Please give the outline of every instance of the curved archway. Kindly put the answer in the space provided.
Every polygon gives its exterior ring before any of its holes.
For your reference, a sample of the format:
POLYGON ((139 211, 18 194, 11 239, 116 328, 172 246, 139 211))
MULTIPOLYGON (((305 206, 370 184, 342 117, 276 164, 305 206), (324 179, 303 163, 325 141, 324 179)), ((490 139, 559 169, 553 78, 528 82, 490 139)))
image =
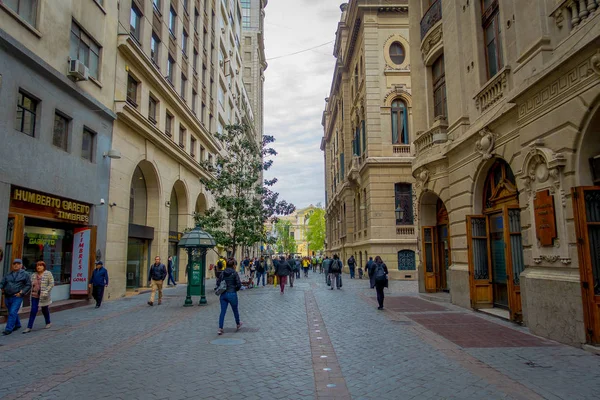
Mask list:
POLYGON ((597 140, 600 135, 600 101, 594 111, 585 128, 583 129, 577 152, 576 168, 579 186, 587 186, 600 185, 600 141, 597 140))
POLYGON ((449 291, 450 285, 450 276, 448 271, 452 261, 451 254, 450 233, 448 212, 446 206, 440 197, 432 191, 427 191, 421 195, 419 206, 420 208, 420 217, 419 221, 421 229, 421 234, 420 236, 425 290, 429 292, 449 291))
POLYGON ((207 201, 206 197, 203 193, 199 193, 197 197, 195 207, 195 213, 203 215, 209 207, 207 201))
POLYGON ((188 219, 189 215, 188 208, 188 198, 187 189, 183 181, 177 180, 173 186, 170 197, 169 220, 169 230, 180 232, 188 228, 189 223, 188 219))

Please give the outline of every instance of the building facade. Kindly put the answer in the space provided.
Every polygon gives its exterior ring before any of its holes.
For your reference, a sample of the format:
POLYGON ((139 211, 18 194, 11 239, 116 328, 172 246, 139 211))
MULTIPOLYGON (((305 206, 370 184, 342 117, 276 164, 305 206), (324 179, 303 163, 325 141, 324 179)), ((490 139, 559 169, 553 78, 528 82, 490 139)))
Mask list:
POLYGON ((418 187, 418 216, 421 262, 419 273, 420 290, 431 292, 449 289, 452 303, 465 307, 492 311, 528 326, 533 333, 572 345, 600 342, 600 264, 597 227, 599 204, 600 54, 600 3, 596 1, 535 0, 526 3, 512 0, 458 2, 447 0, 409 0, 412 61, 413 114, 415 159, 412 168, 418 187))
POLYGON ((87 277, 95 259, 104 256, 106 248, 110 166, 116 153, 112 152, 112 132, 115 115, 111 110, 114 91, 117 5, 113 2, 88 1, 74 2, 70 0, 44 1, 0 1, 0 138, 3 144, 0 148, 0 257, 2 264, 1 274, 7 273, 14 258, 22 258, 27 271, 34 271, 36 262, 42 259, 54 276, 56 286, 53 290, 53 300, 60 300, 79 296, 87 298, 87 277))
MULTIPOLYGON (((242 81, 241 28, 242 19, 239 0, 187 0, 127 0, 120 3, 116 82, 115 87, 115 110, 118 117, 114 129, 114 147, 121 151, 123 158, 112 164, 108 224, 107 261, 112 282, 109 293, 114 296, 123 296, 126 289, 136 290, 147 283, 149 267, 157 254, 165 261, 168 255, 174 258, 176 279, 185 279, 186 254, 178 249, 177 244, 182 232, 194 224, 193 215, 205 211, 215 202, 198 180, 213 176, 200 163, 213 164, 224 149, 212 132, 223 132, 224 126, 253 120, 250 102, 242 81)), ((216 253, 209 251, 207 263, 216 262, 216 253)))
POLYGON ((289 233, 294 239, 297 246, 297 252, 302 256, 312 256, 314 251, 310 246, 310 244, 307 239, 308 223, 310 217, 316 208, 312 204, 307 207, 297 210, 290 215, 279 217, 279 220, 284 221, 289 221, 291 225, 290 228, 289 233))
POLYGON ((336 62, 332 84, 322 121, 324 132, 321 148, 324 152, 326 199, 326 252, 330 255, 337 254, 345 261, 353 254, 359 265, 364 267, 369 257, 381 256, 388 267, 392 279, 416 279, 417 247, 415 196, 416 190, 411 169, 413 158, 411 143, 415 137, 412 121, 411 57, 409 35, 408 5, 406 1, 392 1, 384 6, 367 1, 355 0, 341 5, 342 14, 336 34, 334 53, 336 62))

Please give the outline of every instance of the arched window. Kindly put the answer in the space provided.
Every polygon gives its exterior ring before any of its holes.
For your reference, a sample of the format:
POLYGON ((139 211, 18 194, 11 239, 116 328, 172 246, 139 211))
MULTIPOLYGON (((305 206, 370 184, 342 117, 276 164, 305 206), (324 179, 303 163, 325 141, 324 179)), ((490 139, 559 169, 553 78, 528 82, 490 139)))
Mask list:
POLYGON ((411 250, 402 250, 398 252, 398 270, 416 270, 415 256, 415 252, 411 250))
POLYGON ((391 113, 392 125, 392 144, 409 144, 408 117, 407 107, 405 102, 399 99, 392 101, 391 113))

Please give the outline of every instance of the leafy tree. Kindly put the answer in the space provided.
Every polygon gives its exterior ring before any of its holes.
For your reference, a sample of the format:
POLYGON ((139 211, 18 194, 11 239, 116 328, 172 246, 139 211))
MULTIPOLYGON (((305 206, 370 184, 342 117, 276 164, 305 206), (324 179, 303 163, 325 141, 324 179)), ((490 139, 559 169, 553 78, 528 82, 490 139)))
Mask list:
POLYGON ((315 252, 320 251, 324 249, 325 233, 325 210, 318 204, 316 209, 313 212, 309 218, 308 223, 308 229, 306 233, 306 238, 310 245, 310 250, 315 252))
POLYGON ((297 244, 294 237, 290 235, 290 231, 292 225, 290 221, 278 220, 275 226, 276 231, 277 235, 277 248, 279 253, 286 254, 291 254, 297 252, 297 244))
POLYGON ((279 194, 269 189, 277 182, 277 178, 261 181, 263 171, 267 171, 273 164, 271 157, 277 156, 277 152, 268 146, 275 141, 273 136, 264 135, 260 145, 253 139, 254 135, 248 125, 237 124, 226 126, 223 133, 214 133, 215 138, 224 146, 223 154, 218 154, 214 165, 204 160, 200 165, 212 174, 212 179, 201 178, 200 181, 215 198, 216 206, 207 210, 204 215, 195 214, 195 220, 223 246, 231 250, 234 256, 239 246, 250 246, 267 241, 263 223, 276 217, 276 215, 288 215, 296 209, 294 205, 278 199, 279 194))

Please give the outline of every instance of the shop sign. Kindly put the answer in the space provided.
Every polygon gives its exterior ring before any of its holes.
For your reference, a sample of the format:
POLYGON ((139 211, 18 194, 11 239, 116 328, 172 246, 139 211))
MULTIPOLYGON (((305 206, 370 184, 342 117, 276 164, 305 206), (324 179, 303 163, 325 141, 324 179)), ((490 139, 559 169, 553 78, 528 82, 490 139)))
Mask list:
POLYGON ((179 242, 182 236, 182 233, 174 231, 169 231, 169 236, 168 240, 172 242, 179 242))
POLYGON ((26 211, 32 211, 35 215, 45 216, 78 224, 89 224, 91 208, 89 204, 79 202, 64 198, 13 186, 11 192, 10 208, 26 211))
POLYGON ((554 203, 554 198, 550 193, 548 189, 543 191, 536 192, 534 200, 534 208, 535 222, 536 236, 541 246, 553 246, 553 241, 557 236, 554 203))
POLYGON ((91 228, 81 228, 74 231, 73 244, 73 256, 71 276, 71 294, 88 294, 88 289, 89 260, 91 240, 91 228))

